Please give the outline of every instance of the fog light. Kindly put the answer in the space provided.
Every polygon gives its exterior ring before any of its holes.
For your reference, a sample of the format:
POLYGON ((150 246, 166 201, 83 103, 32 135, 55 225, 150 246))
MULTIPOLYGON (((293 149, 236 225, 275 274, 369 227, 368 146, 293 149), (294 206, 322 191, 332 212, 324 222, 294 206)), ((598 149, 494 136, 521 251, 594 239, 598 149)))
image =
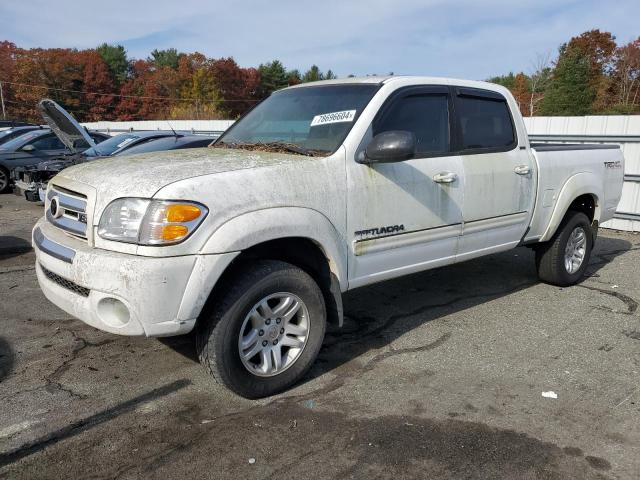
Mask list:
POLYGON ((114 327, 121 327, 127 324, 130 318, 130 313, 126 305, 118 299, 110 297, 106 297, 99 300, 97 307, 97 313, 102 321, 114 327))

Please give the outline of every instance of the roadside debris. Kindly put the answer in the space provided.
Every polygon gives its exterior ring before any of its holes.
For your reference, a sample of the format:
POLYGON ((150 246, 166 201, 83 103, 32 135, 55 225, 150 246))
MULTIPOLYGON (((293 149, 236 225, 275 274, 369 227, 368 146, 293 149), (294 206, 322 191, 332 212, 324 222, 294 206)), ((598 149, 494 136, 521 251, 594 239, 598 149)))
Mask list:
POLYGON ((256 463, 256 459, 254 458, 249 458, 248 463, 250 464, 254 464, 256 463))
POLYGON ((558 396, 555 392, 551 391, 545 391, 547 392, 542 392, 542 396, 546 398, 550 398, 557 399, 558 397, 558 396))

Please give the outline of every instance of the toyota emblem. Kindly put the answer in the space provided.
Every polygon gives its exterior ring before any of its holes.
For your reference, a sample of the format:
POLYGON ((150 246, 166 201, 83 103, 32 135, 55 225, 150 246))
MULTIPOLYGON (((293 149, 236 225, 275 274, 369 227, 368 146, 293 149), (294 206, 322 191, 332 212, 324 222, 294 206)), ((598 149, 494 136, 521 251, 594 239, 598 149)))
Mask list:
POLYGON ((63 212, 61 208, 59 206, 59 201, 57 197, 55 197, 51 200, 50 205, 50 211, 51 215, 55 218, 58 218, 62 216, 63 212))

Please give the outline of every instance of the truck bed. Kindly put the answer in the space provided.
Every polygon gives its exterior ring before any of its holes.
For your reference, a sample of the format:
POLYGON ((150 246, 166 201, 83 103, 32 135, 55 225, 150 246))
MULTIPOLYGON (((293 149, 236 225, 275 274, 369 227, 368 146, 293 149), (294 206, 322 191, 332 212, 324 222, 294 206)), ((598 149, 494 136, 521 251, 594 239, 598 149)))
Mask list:
POLYGON ((613 217, 621 194, 624 159, 619 145, 602 144, 532 143, 531 147, 537 166, 537 198, 530 228, 525 238, 527 242, 548 240, 550 234, 556 229, 557 218, 554 218, 555 207, 569 191, 590 193, 595 196, 596 208, 599 212, 598 218, 603 222, 613 217), (575 155, 574 151, 583 151, 575 155))

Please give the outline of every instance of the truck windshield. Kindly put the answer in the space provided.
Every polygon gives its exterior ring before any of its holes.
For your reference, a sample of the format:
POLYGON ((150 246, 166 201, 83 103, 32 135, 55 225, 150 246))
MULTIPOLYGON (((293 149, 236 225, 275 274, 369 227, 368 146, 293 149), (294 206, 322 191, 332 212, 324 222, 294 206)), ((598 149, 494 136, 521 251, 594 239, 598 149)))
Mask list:
POLYGON ((274 93, 231 127, 213 146, 229 148, 242 148, 254 150, 283 151, 308 155, 329 155, 339 147, 362 111, 380 87, 374 84, 358 85, 329 85, 288 89, 274 93))

